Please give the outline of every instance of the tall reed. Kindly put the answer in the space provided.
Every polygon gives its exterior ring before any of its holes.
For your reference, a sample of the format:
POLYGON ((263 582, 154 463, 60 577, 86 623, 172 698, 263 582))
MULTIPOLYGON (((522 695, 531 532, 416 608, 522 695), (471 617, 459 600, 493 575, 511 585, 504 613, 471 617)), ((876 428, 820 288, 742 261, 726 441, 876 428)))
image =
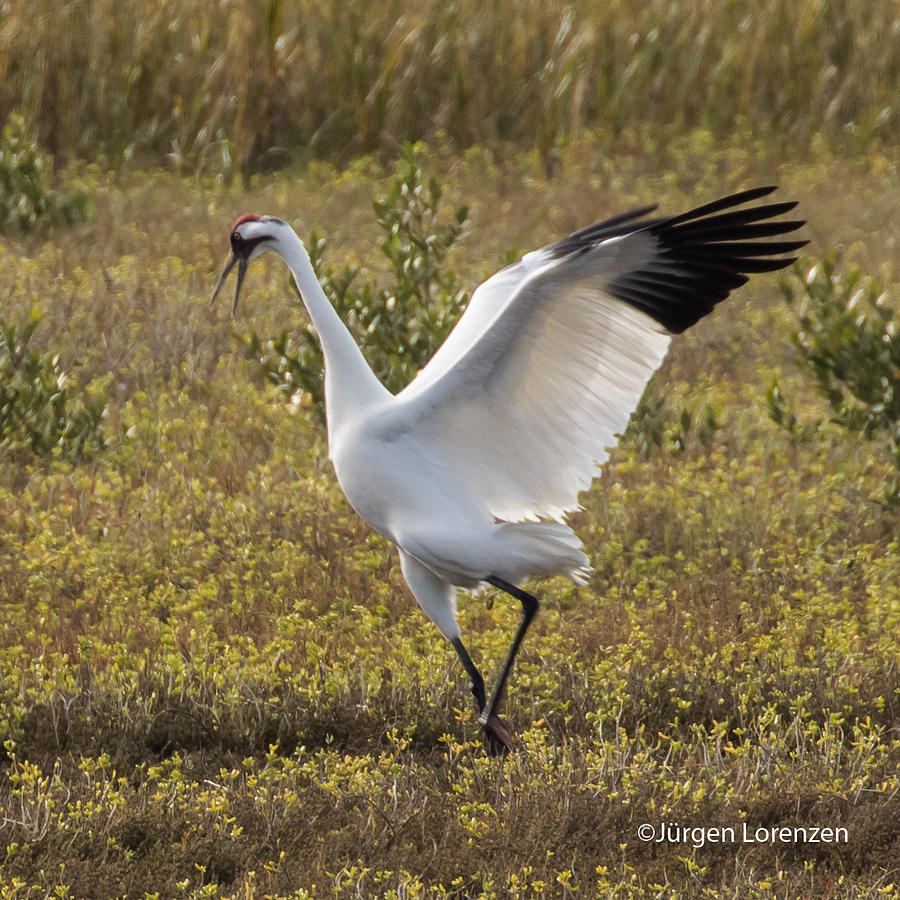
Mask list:
POLYGON ((702 125, 721 137, 742 123, 796 145, 819 133, 865 145, 875 139, 896 140, 900 132, 897 104, 900 93, 900 12, 894 0, 775 0, 723 2, 716 0, 574 0, 564 6, 547 0, 511 0, 503 4, 448 0, 267 0, 250 5, 234 0, 73 0, 5 0, 0 27, 0 121, 19 108, 42 142, 61 160, 75 156, 119 162, 136 156, 158 162, 169 158, 190 170, 245 170, 277 165, 295 153, 340 159, 386 147, 395 156, 402 141, 444 135, 457 147, 490 140, 535 145, 547 161, 560 141, 585 127, 607 129, 612 136, 635 122, 663 126, 702 125))

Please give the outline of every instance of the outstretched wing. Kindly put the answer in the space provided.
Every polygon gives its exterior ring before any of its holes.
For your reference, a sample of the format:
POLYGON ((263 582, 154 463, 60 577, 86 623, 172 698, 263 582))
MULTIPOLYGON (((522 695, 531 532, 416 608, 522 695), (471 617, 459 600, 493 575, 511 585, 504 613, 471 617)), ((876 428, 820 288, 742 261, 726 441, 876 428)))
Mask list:
POLYGON ((753 273, 780 269, 795 259, 781 255, 799 249, 806 241, 767 240, 800 228, 803 222, 778 219, 797 204, 791 202, 738 208, 775 190, 769 187, 741 192, 675 217, 647 219, 652 206, 583 229, 497 273, 477 290, 466 313, 435 356, 398 398, 388 427, 396 433, 413 431, 421 448, 459 473, 472 493, 483 498, 492 516, 508 521, 537 518, 558 519, 578 505, 578 492, 587 488, 637 405, 648 380, 663 359, 672 333, 679 333, 708 313, 753 273))

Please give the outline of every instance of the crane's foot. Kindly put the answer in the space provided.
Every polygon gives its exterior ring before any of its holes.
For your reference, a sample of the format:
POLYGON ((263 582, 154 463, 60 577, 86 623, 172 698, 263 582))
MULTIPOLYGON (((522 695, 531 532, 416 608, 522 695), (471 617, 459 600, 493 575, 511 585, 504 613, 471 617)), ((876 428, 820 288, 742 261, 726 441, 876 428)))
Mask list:
POLYGON ((496 714, 492 714, 482 723, 485 739, 485 744, 491 756, 504 756, 513 752, 514 748, 511 737, 504 724, 496 714))

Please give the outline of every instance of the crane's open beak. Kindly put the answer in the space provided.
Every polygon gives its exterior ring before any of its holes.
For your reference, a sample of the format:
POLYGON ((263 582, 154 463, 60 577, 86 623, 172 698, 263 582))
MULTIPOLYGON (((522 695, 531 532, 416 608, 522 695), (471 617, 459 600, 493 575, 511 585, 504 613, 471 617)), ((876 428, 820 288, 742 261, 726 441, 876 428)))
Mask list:
POLYGON ((236 289, 231 312, 232 319, 234 317, 238 304, 241 289, 248 263, 248 256, 233 253, 227 262, 221 274, 217 283, 209 305, 212 307, 229 274, 237 263, 238 268, 236 289))

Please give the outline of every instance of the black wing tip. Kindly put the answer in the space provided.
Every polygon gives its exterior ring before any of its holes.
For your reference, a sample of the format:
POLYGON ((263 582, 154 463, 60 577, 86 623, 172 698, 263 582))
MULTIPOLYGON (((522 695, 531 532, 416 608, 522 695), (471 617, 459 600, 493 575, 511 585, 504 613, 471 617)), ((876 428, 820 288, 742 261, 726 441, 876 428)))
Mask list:
MULTIPOLYGON (((742 190, 725 196, 692 209, 680 215, 671 217, 669 221, 673 224, 695 220, 713 214, 722 210, 742 205, 772 194, 779 188, 776 184, 742 190)), ((796 202, 792 202, 788 208, 796 207, 796 202)), ((775 206, 784 206, 784 203, 772 205, 775 206)))
POLYGON ((735 289, 747 282, 752 274, 779 270, 795 263, 798 257, 780 255, 794 252, 807 244, 808 240, 770 241, 766 239, 793 232, 806 225, 805 220, 786 220, 778 218, 797 207, 797 200, 759 205, 746 205, 774 193, 778 186, 767 185, 734 193, 675 216, 644 223, 634 223, 633 231, 644 230, 657 238, 656 254, 636 269, 623 274, 610 284, 610 293, 651 317, 671 333, 680 333, 708 314, 735 289))
POLYGON ((575 231, 546 248, 553 259, 563 258, 573 253, 582 252, 605 240, 626 235, 644 229, 650 225, 664 220, 660 219, 649 219, 645 218, 657 209, 658 204, 651 204, 625 212, 575 231))
MULTIPOLYGON (((670 228, 689 223, 699 224, 721 211, 731 209, 732 213, 725 214, 745 217, 745 223, 776 217, 796 208, 798 201, 786 201, 734 211, 734 207, 740 206, 770 195, 778 189, 778 185, 766 185, 736 192, 692 209, 680 215, 650 219, 646 217, 658 208, 658 204, 645 205, 601 221, 574 232, 545 248, 553 258, 560 258, 570 254, 586 250, 602 241, 644 230, 652 230, 656 228, 670 228)), ((806 224, 802 219, 794 222, 780 223, 784 231, 795 230, 806 224)))

